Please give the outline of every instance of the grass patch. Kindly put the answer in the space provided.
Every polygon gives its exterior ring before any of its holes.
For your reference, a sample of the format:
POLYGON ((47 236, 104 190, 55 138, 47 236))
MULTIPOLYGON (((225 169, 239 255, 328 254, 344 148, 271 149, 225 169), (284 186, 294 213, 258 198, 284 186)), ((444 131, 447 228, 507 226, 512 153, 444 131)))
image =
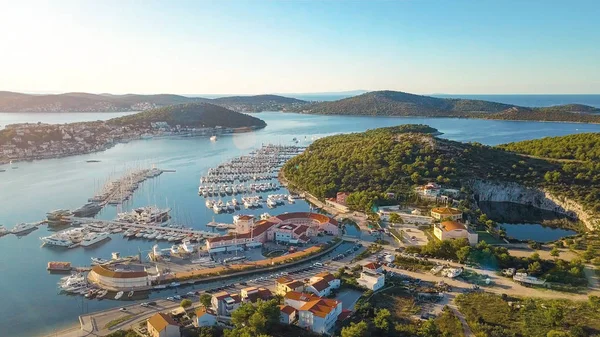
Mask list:
POLYGON ((127 315, 121 317, 114 320, 108 322, 105 326, 106 329, 109 329, 134 317, 135 316, 131 314, 127 314, 127 315))
POLYGON ((464 337, 464 333, 462 325, 460 321, 454 314, 451 309, 446 306, 443 310, 441 314, 434 320, 441 332, 448 336, 459 337, 464 337))
POLYGON ((478 235, 478 240, 479 242, 484 241, 489 244, 505 244, 505 242, 503 240, 499 239, 496 238, 486 231, 476 231, 478 235))
POLYGON ((430 271, 436 264, 427 260, 423 259, 401 256, 403 255, 397 255, 394 262, 399 268, 411 271, 430 271))

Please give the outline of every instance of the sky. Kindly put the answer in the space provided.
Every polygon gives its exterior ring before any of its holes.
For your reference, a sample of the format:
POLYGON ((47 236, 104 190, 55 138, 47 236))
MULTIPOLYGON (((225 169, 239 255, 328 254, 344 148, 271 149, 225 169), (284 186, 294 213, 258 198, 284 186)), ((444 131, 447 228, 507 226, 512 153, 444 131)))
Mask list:
POLYGON ((396 90, 422 94, 442 93, 453 94, 600 94, 600 1, 508 0, 438 0, 354 1, 350 0, 296 1, 245 1, 63 0, 40 1, 18 0, 0 0, 0 90, 28 92, 159 93, 192 94, 239 94, 329 92, 352 90, 396 90))

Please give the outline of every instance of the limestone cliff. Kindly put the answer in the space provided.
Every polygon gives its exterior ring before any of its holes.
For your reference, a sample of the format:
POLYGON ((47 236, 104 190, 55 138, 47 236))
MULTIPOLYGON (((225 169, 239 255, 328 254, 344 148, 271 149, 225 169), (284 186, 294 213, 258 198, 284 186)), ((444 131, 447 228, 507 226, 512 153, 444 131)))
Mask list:
POLYGON ((578 219, 584 223, 588 229, 592 230, 596 228, 600 227, 600 218, 596 215, 587 213, 580 204, 566 198, 554 195, 547 190, 527 187, 514 183, 493 182, 480 180, 474 180, 469 182, 469 186, 473 192, 476 199, 480 201, 503 202, 510 202, 522 204, 567 215, 578 219))

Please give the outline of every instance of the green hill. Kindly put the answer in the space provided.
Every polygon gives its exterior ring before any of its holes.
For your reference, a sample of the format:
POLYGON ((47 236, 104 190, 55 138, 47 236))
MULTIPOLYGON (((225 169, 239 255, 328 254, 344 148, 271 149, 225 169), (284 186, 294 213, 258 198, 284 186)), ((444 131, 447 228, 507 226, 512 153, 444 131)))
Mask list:
POLYGON ((236 96, 222 97, 214 99, 212 103, 219 104, 261 104, 265 103, 286 104, 292 104, 297 103, 302 104, 307 102, 302 100, 276 95, 255 95, 253 96, 236 96))
POLYGON ((212 127, 219 126, 231 128, 248 127, 261 128, 267 126, 264 121, 255 117, 229 110, 219 106, 208 103, 189 103, 185 104, 173 105, 161 108, 149 110, 132 115, 111 119, 106 123, 116 125, 141 125, 146 126, 153 122, 167 122, 170 126, 180 125, 190 127, 212 127))
POLYGON ((350 115, 395 116, 457 117, 514 120, 570 121, 592 123, 600 123, 600 115, 595 115, 600 109, 588 106, 575 104, 541 108, 533 108, 519 107, 501 103, 478 100, 439 98, 392 91, 375 91, 356 96, 335 101, 310 104, 299 107, 295 111, 313 114, 350 115))
POLYGON ((565 136, 557 137, 547 137, 539 139, 524 141, 500 145, 500 147, 509 151, 521 153, 533 156, 564 160, 593 161, 600 164, 600 133, 582 133, 565 136))
POLYGON ((475 143, 462 143, 434 137, 431 129, 425 126, 413 127, 400 126, 391 128, 376 129, 361 133, 339 135, 327 137, 317 140, 302 154, 288 161, 283 169, 286 178, 294 186, 307 191, 320 198, 333 197, 339 191, 352 192, 348 200, 351 207, 358 209, 366 209, 386 192, 395 193, 401 201, 410 199, 415 185, 433 181, 457 188, 467 185, 470 181, 479 180, 497 183, 515 183, 528 187, 545 189, 558 196, 568 198, 580 204, 588 212, 600 215, 600 188, 597 183, 600 179, 600 164, 579 166, 541 158, 534 158, 507 151, 499 147, 491 147, 475 143))

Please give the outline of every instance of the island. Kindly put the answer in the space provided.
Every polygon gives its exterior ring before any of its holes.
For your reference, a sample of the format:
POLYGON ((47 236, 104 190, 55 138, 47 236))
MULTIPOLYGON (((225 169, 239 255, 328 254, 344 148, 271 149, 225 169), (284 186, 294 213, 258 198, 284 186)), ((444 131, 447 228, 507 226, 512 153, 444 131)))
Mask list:
POLYGON ((140 111, 158 108, 171 105, 198 102, 211 103, 237 112, 287 111, 308 103, 302 100, 275 95, 234 96, 212 99, 201 97, 191 97, 169 94, 148 95, 130 94, 123 95, 78 93, 72 93, 41 95, 37 95, 0 91, 0 112, 111 112, 140 111))
POLYGON ((480 100, 440 98, 418 95, 395 91, 374 91, 360 95, 335 101, 314 103, 301 106, 292 111, 297 112, 311 114, 342 115, 395 116, 471 118, 506 120, 549 121, 556 121, 590 123, 600 123, 600 109, 585 105, 573 104, 548 107, 530 108, 480 100))
MULTIPOLYGON (((320 199, 333 198, 340 192, 349 193, 345 201, 350 209, 370 212, 374 205, 381 205, 413 202, 418 193, 418 188, 428 183, 438 184, 479 201, 513 202, 564 214, 580 220, 590 231, 600 227, 600 190, 596 183, 600 177, 600 168, 597 163, 597 152, 576 162, 562 159, 565 155, 558 154, 548 157, 535 151, 545 140, 531 141, 491 147, 476 143, 463 143, 435 137, 436 130, 426 125, 403 125, 393 127, 370 130, 366 132, 325 137, 314 142, 304 153, 293 158, 284 165, 283 172, 291 187, 308 192, 320 199), (543 155, 538 157, 531 154, 543 155)), ((575 135, 567 137, 565 141, 553 140, 557 150, 562 143, 570 142, 570 150, 582 154, 590 143, 597 141, 598 136, 575 135), (578 138, 580 142, 573 142, 572 138, 578 138)))
POLYGON ((103 121, 86 122, 63 124, 53 124, 31 123, 7 125, 5 129, 0 130, 0 163, 7 163, 11 161, 30 160, 60 157, 101 151, 109 148, 120 142, 125 142, 136 139, 147 138, 158 135, 205 135, 210 136, 221 133, 244 132, 264 128, 267 124, 261 119, 208 103, 201 102, 175 105, 149 110, 135 114, 103 121))

